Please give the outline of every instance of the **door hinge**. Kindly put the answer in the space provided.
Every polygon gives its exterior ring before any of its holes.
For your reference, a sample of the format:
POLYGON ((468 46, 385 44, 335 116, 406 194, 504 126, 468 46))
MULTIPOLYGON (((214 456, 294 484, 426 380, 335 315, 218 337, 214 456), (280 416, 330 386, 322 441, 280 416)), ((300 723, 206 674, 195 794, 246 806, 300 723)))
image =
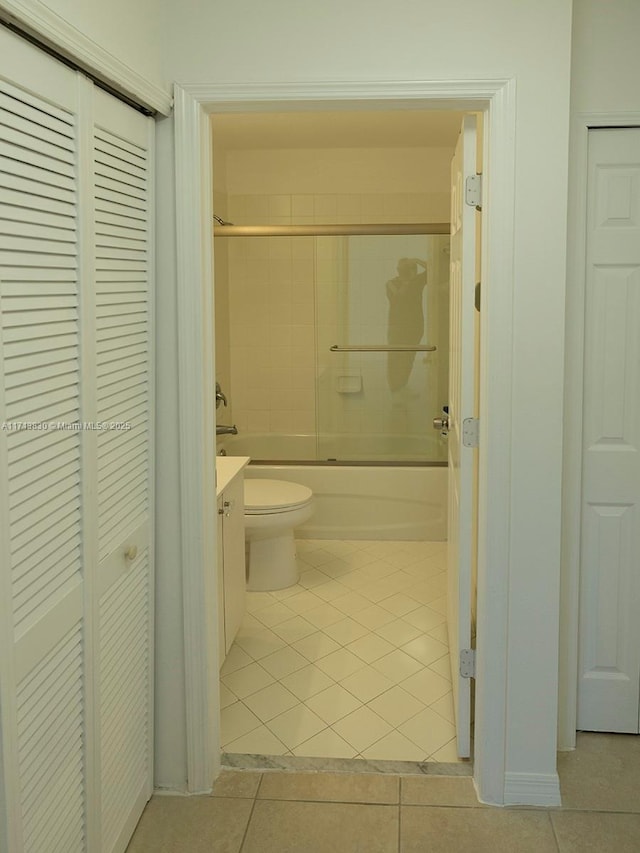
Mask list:
POLYGON ((467 418, 463 420, 463 426, 462 435, 463 445, 467 447, 479 447, 479 419, 475 418, 467 418))
POLYGON ((459 669, 461 677, 468 678, 475 678, 475 663, 476 653, 474 649, 462 649, 460 652, 460 662, 459 669))
POLYGON ((482 176, 479 174, 467 176, 465 182, 465 201, 467 205, 475 207, 478 211, 482 209, 482 176))

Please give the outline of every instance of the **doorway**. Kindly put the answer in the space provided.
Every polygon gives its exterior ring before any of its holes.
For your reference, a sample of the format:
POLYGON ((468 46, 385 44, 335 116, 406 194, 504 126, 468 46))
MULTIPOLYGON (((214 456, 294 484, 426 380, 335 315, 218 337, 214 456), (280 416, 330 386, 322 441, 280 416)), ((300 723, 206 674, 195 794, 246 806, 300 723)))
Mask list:
POLYGON ((218 440, 223 453, 249 455, 253 462, 244 477, 270 477, 312 487, 316 508, 313 518, 297 531, 300 583, 269 593, 247 593, 247 611, 221 672, 223 752, 407 761, 456 761, 446 610, 446 438, 430 424, 448 402, 450 164, 464 114, 450 111, 341 111, 213 114, 214 215, 226 223, 214 227, 214 284, 216 296, 216 378, 225 392, 224 422, 237 424, 238 436, 218 440), (416 522, 408 520, 415 503, 416 522), (406 496, 416 488, 413 504, 406 496))
MULTIPOLYGON (((238 103, 293 107, 305 102, 314 108, 359 103, 364 109, 393 103, 394 107, 429 108, 436 104, 443 108, 489 109, 487 130, 492 187, 491 217, 497 216, 484 257, 486 266, 491 267, 494 298, 510 302, 509 259, 513 243, 512 222, 508 214, 512 204, 513 138, 509 131, 514 121, 511 81, 473 82, 462 84, 421 84, 419 94, 405 92, 401 84, 350 85, 326 84, 321 97, 316 89, 311 102, 303 96, 305 86, 296 86, 286 93, 281 86, 268 94, 251 90, 227 92, 224 87, 211 87, 209 91, 177 89, 178 124, 176 164, 181 195, 178 257, 179 279, 184 285, 179 303, 179 325, 190 333, 181 335, 180 375, 184 380, 181 408, 185 435, 182 501, 185 567, 184 586, 187 615, 185 637, 188 684, 200 685, 196 691, 188 691, 187 717, 190 740, 189 788, 204 787, 211 771, 215 771, 216 718, 214 709, 216 667, 214 658, 202 644, 202 636, 213 636, 206 602, 211 599, 211 578, 196 570, 213 551, 213 538, 204 521, 215 512, 202 480, 214 480, 214 452, 206 436, 213 434, 214 413, 208 390, 214 386, 209 359, 202 356, 212 352, 213 335, 209 319, 212 315, 207 288, 188 287, 188 281, 207 282, 210 264, 211 204, 203 190, 210 178, 208 141, 205 137, 206 113, 226 108, 237 109, 238 103)), ((482 754, 477 777, 487 799, 499 802, 504 795, 504 740, 500 722, 504 717, 504 686, 506 682, 506 647, 499 642, 491 655, 483 656, 476 700, 477 719, 491 753, 482 754), (498 715, 486 712, 495 705, 503 707, 498 715)), ((502 549, 506 541, 508 512, 501 511, 508 499, 504 476, 509 465, 502 441, 494 447, 489 438, 481 441, 480 502, 482 509, 480 529, 489 525, 493 534, 490 540, 480 536, 478 585, 480 594, 486 582, 487 555, 495 548, 502 549), (495 464, 490 483, 483 467, 495 464)), ((509 411, 510 382, 493 382, 511 368, 498 356, 504 346, 510 347, 511 328, 498 323, 484 354, 480 371, 481 383, 486 384, 485 405, 497 404, 500 411, 509 411)), ((478 647, 482 643, 488 625, 494 638, 506 630, 506 596, 499 592, 489 597, 479 594, 478 647)), ((494 590, 507 589, 500 579, 507 571, 505 561, 498 558, 493 567, 494 590)))

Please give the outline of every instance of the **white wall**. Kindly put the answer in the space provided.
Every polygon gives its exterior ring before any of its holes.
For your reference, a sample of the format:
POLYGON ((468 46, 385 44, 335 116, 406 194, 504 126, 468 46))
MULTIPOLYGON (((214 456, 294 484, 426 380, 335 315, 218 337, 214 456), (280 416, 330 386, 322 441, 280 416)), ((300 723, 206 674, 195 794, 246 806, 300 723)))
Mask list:
POLYGON ((167 114, 170 107, 169 88, 161 66, 159 6, 157 0, 71 0, 0 0, 0 19, 6 19, 51 45, 63 55, 72 56, 79 65, 103 79, 111 81, 117 90, 124 92, 146 106, 167 114))
POLYGON ((640 52, 638 48, 638 39, 640 32, 640 4, 635 0, 614 0, 604 3, 600 0, 574 0, 573 23, 573 41, 571 95, 571 113, 586 112, 609 112, 638 111, 640 107, 640 96, 638 86, 640 75, 640 52))
MULTIPOLYGON (((181 83, 226 83, 274 81, 357 81, 516 77, 517 90, 515 238, 513 328, 513 387, 510 538, 509 571, 509 676, 507 702, 507 771, 512 779, 554 779, 556 746, 558 601, 560 536, 561 443, 557 431, 549 428, 549 413, 559 422, 562 416, 567 162, 571 0, 548 0, 527 4, 490 0, 481 4, 470 0, 401 0, 393 4, 372 3, 368 0, 327 0, 322 5, 304 0, 273 0, 269 3, 186 0, 164 0, 164 72, 181 83)), ((175 284, 164 261, 173 234, 160 234, 160 288, 171 290, 175 284)), ((172 734, 159 725, 159 745, 172 734)), ((158 593, 161 599, 169 593, 160 583, 158 593)), ((510 412, 494 414, 509 421, 510 412)), ((488 281, 485 299, 492 299, 488 281)))
POLYGON ((45 6, 137 72, 160 87, 164 82, 161 66, 159 20, 157 0, 107 0, 45 0, 39 0, 38 5, 45 6))

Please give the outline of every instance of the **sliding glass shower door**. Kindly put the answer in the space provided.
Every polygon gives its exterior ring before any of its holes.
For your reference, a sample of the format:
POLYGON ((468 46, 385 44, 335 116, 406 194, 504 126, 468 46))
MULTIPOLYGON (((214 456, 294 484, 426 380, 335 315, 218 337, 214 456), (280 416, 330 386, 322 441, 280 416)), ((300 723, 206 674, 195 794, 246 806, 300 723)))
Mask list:
POLYGON ((441 462, 446 460, 446 445, 432 426, 432 421, 447 403, 448 365, 449 236, 442 235, 359 235, 315 237, 315 252, 317 441, 318 459, 345 462, 441 462))

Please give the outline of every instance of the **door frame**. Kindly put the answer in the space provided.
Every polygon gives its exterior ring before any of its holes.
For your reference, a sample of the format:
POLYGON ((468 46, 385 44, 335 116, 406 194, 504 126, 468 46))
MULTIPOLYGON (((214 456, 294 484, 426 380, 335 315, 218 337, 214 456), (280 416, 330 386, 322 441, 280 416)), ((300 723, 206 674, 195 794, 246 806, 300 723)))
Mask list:
POLYGON ((480 111, 484 113, 485 226, 483 230, 482 279, 492 283, 481 313, 480 412, 477 643, 474 779, 481 801, 499 804, 505 802, 506 727, 508 692, 507 650, 510 532, 512 328, 514 238, 516 85, 514 78, 497 79, 383 82, 331 82, 176 85, 175 90, 175 140, 180 474, 188 792, 208 791, 220 768, 218 670, 215 609, 205 603, 215 600, 215 577, 210 570, 215 564, 215 484, 214 332, 212 254, 212 149, 209 115, 214 112, 406 108, 480 111))
POLYGON ((576 745, 579 637, 580 548, 581 532, 584 352, 585 289, 587 244, 586 233, 587 213, 588 140, 590 130, 604 127, 617 128, 640 126, 640 112, 579 112, 572 118, 570 136, 567 273, 565 347, 565 402, 563 428, 562 516, 560 614, 558 740, 558 750, 563 751, 574 749, 576 745))

